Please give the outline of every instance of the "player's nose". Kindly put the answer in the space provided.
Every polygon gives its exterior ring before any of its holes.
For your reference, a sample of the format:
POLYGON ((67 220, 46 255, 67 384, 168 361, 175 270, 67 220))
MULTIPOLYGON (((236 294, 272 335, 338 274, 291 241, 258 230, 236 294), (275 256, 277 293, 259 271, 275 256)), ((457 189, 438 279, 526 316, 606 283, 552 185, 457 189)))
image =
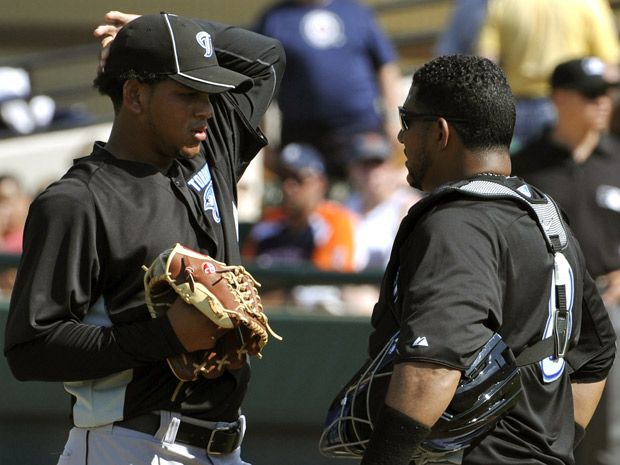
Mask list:
POLYGON ((194 108, 195 108, 195 115, 202 119, 210 119, 213 115, 213 108, 209 98, 208 94, 204 94, 206 95, 200 97, 196 100, 194 108))

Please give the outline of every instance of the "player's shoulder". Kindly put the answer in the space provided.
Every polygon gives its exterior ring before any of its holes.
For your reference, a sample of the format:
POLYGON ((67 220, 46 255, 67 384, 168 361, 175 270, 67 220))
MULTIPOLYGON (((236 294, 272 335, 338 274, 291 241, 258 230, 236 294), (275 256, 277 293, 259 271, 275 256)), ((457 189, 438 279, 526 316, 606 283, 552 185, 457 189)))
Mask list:
POLYGON ((421 218, 421 222, 432 225, 441 225, 454 226, 471 221, 486 221, 488 215, 483 205, 479 199, 470 198, 459 196, 452 196, 448 199, 441 199, 434 205, 430 206, 421 218))
POLYGON ((42 206, 46 209, 62 212, 79 209, 80 205, 89 205, 91 201, 91 189, 92 179, 100 173, 103 165, 105 157, 101 156, 101 145, 96 144, 92 153, 86 156, 76 158, 66 172, 58 179, 52 182, 39 192, 33 202, 35 207, 42 206))
POLYGON ((419 225, 430 234, 435 234, 442 231, 449 234, 468 234, 476 231, 486 235, 494 231, 502 234, 505 229, 522 217, 528 216, 528 212, 514 200, 506 199, 483 199, 456 195, 442 200, 430 207, 420 218, 419 225))
POLYGON ((51 183, 42 190, 35 200, 49 202, 58 199, 74 198, 76 200, 82 199, 88 190, 89 181, 98 168, 96 163, 89 162, 90 156, 74 159, 74 164, 68 169, 62 177, 51 183))
POLYGON ((29 217, 37 217, 44 221, 64 221, 71 222, 73 218, 86 215, 87 217, 92 210, 92 198, 89 192, 87 185, 80 179, 67 174, 60 179, 50 184, 37 195, 33 200, 30 206, 29 213, 29 217))

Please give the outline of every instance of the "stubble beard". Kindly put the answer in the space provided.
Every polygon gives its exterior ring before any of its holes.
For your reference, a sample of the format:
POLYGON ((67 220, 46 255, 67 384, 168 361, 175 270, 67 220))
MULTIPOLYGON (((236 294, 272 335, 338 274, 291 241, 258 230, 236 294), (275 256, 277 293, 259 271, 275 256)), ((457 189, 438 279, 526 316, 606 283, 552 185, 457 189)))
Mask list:
POLYGON ((426 145, 419 150, 418 163, 415 169, 409 169, 409 176, 410 180, 409 184, 413 187, 419 190, 423 190, 422 186, 422 182, 426 176, 428 172, 431 165, 431 160, 429 156, 428 155, 426 145))

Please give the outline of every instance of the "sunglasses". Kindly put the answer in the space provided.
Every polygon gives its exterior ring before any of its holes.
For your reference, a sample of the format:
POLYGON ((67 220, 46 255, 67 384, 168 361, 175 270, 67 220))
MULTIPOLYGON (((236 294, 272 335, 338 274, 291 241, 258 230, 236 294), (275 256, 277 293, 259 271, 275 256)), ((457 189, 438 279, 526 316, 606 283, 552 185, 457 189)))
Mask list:
POLYGON ((398 107, 401 126, 402 131, 407 131, 410 127, 411 120, 416 119, 430 121, 436 120, 438 118, 443 118, 450 122, 467 122, 467 118, 451 117, 447 117, 442 115, 429 113, 421 113, 408 110, 401 106, 398 107))

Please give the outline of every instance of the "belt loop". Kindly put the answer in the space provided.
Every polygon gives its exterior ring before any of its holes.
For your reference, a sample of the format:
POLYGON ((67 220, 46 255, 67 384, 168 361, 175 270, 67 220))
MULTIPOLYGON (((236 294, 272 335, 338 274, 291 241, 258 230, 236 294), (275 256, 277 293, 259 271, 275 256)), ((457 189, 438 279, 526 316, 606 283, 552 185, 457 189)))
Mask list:
POLYGON ((160 426, 154 436, 156 439, 161 441, 163 445, 168 446, 174 444, 175 442, 180 423, 180 415, 169 411, 161 410, 163 411, 159 411, 160 421, 160 426))
POLYGON ((240 438, 238 446, 241 445, 241 441, 242 442, 245 435, 246 429, 246 419, 245 415, 240 415, 238 421, 239 421, 240 429, 241 435, 240 433, 240 438))

